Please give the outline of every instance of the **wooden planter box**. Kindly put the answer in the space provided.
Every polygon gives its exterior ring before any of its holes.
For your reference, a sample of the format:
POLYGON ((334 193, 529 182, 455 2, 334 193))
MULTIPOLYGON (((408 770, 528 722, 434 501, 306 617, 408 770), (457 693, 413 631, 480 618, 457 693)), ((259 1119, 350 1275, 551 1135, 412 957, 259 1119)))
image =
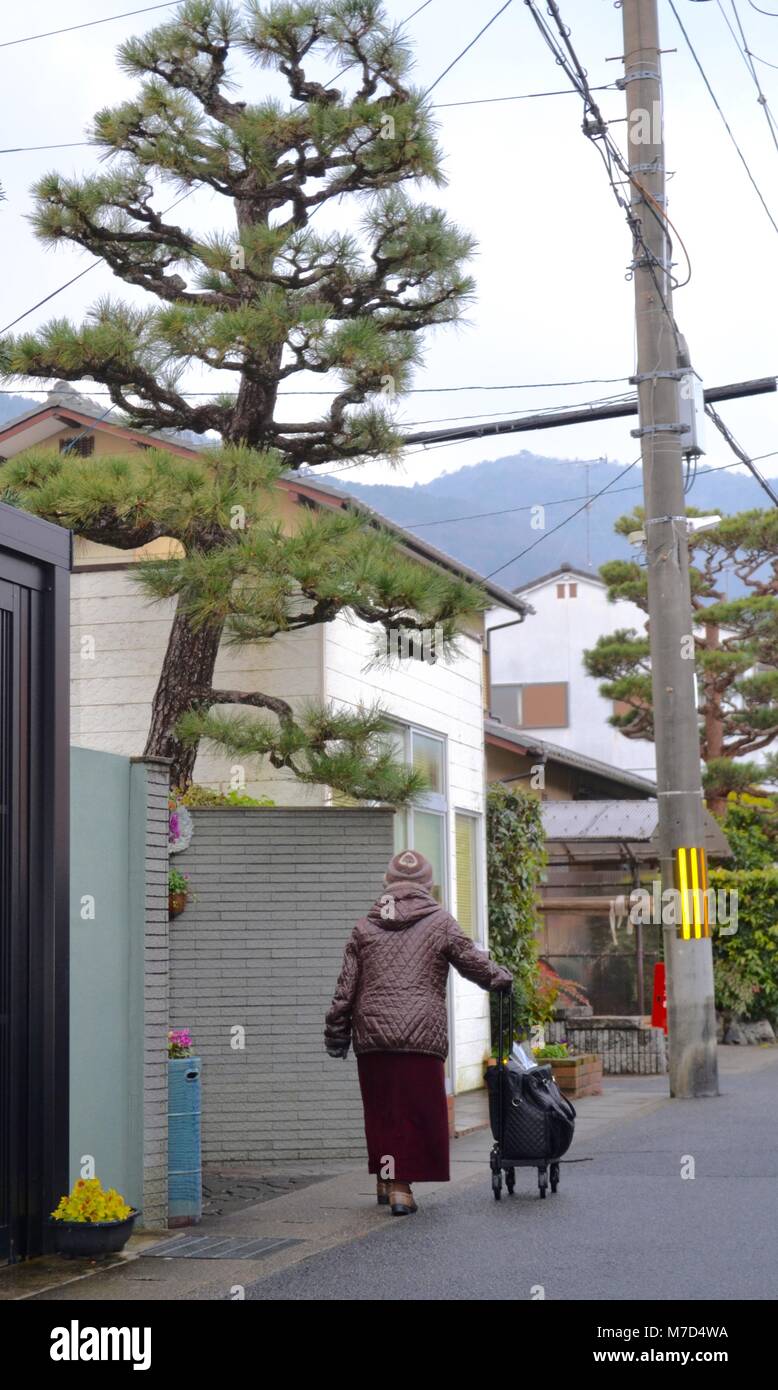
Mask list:
POLYGON ((602 1094, 602 1055, 595 1053, 591 1053, 565 1059, 555 1059, 551 1063, 555 1080, 564 1094, 572 1098, 602 1094))

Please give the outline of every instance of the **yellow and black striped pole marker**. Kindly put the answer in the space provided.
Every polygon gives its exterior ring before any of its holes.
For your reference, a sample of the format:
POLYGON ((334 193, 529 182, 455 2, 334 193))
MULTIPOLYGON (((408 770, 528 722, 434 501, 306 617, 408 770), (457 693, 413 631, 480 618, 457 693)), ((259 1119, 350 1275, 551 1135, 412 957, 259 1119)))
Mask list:
POLYGON ((706 852, 703 847, 678 847, 675 852, 676 886, 680 895, 681 912, 678 924, 678 934, 683 940, 704 939, 711 937, 706 852))

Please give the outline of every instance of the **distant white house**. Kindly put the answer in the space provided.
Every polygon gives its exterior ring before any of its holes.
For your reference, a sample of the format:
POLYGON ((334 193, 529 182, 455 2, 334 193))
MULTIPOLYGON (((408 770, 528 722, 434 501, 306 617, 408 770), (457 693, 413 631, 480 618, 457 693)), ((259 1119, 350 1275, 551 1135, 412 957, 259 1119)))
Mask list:
POLYGON ((565 565, 515 590, 534 610, 520 628, 513 624, 516 615, 501 606, 487 612, 491 713, 503 723, 610 765, 651 779, 655 774, 655 749, 650 741, 628 739, 607 722, 610 716, 621 711, 599 693, 600 681, 588 675, 583 663, 583 652, 595 646, 598 638, 620 628, 644 632, 645 614, 630 601, 608 602, 606 585, 596 574, 565 565))

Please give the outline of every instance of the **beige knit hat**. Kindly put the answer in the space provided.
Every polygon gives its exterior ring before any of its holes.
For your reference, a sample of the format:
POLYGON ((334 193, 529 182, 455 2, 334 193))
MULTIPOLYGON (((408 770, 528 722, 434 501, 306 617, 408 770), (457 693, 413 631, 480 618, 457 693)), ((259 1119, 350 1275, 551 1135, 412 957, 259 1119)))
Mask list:
POLYGON ((385 885, 402 882, 410 882, 429 890, 434 880, 434 872, 431 864, 423 855, 412 849, 407 849, 394 855, 390 861, 384 877, 385 885))

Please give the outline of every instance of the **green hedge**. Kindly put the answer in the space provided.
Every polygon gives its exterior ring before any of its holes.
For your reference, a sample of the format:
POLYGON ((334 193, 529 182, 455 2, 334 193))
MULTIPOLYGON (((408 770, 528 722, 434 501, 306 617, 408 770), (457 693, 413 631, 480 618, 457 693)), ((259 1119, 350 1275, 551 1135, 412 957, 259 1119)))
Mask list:
POLYGON ((717 869, 710 872, 710 885, 717 891, 737 892, 737 932, 731 936, 723 936, 714 930, 713 942, 716 1007, 727 1015, 736 1015, 748 1019, 767 1017, 775 1024, 778 1020, 778 869, 771 867, 735 870, 717 869))

